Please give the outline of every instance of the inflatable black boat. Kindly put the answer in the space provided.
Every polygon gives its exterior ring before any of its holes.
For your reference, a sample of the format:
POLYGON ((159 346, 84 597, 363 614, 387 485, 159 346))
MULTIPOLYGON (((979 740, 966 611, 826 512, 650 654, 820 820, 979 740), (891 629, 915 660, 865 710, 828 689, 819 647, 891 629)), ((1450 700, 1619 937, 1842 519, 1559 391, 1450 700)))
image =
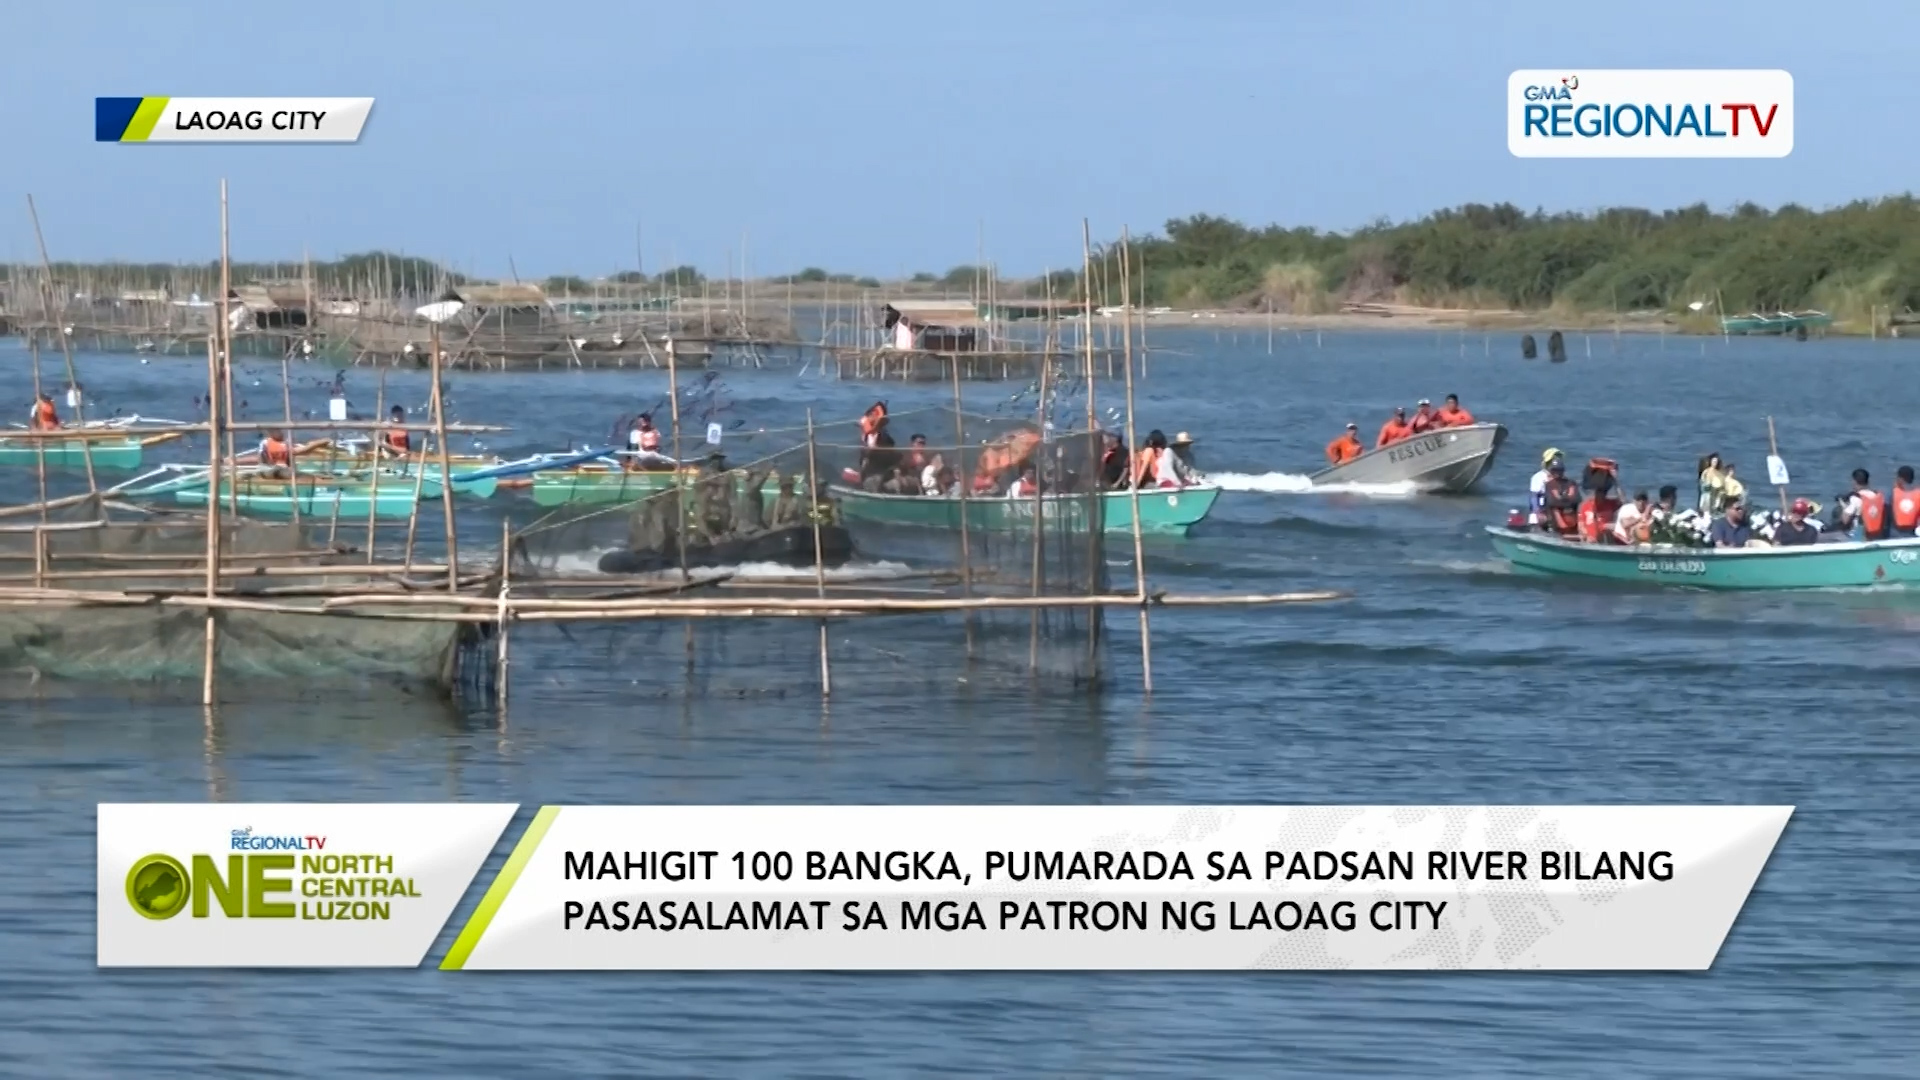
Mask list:
MULTIPOLYGON (((743 538, 724 540, 716 544, 697 543, 687 546, 686 565, 692 569, 758 563, 771 563, 800 568, 813 567, 816 561, 813 525, 805 525, 769 531, 743 538)), ((604 555, 597 566, 602 573, 615 574, 649 573, 678 568, 681 564, 675 545, 669 544, 664 549, 645 551, 617 550, 604 555)), ((844 564, 853 556, 853 542, 847 530, 840 526, 822 525, 819 529, 819 562, 830 569, 844 564)))

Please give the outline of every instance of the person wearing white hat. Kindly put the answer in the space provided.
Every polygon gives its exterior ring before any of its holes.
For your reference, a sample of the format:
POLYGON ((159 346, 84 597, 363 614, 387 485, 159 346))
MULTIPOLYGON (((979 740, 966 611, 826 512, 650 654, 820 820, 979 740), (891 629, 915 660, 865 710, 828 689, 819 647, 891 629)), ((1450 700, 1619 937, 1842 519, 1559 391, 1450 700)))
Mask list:
POLYGON ((1186 431, 1180 431, 1169 444, 1175 476, 1182 485, 1189 485, 1203 482, 1205 478, 1195 465, 1192 455, 1193 438, 1186 431))
POLYGON ((1430 400, 1422 398, 1417 403, 1416 412, 1409 422, 1408 426, 1412 435, 1419 435, 1425 433, 1437 426, 1437 419, 1430 400))

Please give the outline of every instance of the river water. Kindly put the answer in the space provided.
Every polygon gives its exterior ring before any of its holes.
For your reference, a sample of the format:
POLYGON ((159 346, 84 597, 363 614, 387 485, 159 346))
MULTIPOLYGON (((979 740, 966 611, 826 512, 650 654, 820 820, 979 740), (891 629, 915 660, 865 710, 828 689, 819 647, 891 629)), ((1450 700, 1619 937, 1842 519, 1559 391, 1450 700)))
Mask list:
MULTIPOLYGON (((1920 694, 1920 598, 1899 593, 1718 596, 1528 582, 1503 574, 1479 529, 1517 503, 1544 446, 1620 459, 1627 487, 1690 486, 1697 454, 1719 449, 1760 493, 1771 414, 1799 493, 1827 499, 1859 465, 1885 480, 1911 454, 1920 395, 1911 343, 1569 337, 1566 365, 1522 361, 1515 335, 1363 334, 1213 332, 1154 329, 1155 357, 1138 393, 1142 425, 1198 434, 1200 462, 1232 489, 1193 537, 1148 543, 1152 584, 1187 591, 1350 590, 1353 600, 1318 607, 1172 610, 1153 618, 1155 694, 1142 697, 1132 617, 1112 617, 1111 685, 1102 693, 887 693, 854 679, 823 706, 810 676, 769 673, 775 693, 651 692, 646 662, 536 641, 518 653, 508 721, 425 697, 357 687, 243 694, 208 723, 190 688, 10 683, 0 721, 0 837, 11 871, 0 884, 1 1071, 14 1075, 124 1075, 161 1066, 202 1075, 623 1075, 1066 1074, 1271 1075, 1275 1072, 1535 1076, 1909 1075, 1920 1056, 1920 929, 1907 906, 1920 889, 1920 769, 1911 704, 1920 694), (1709 974, 1503 975, 539 975, 98 971, 93 964, 95 802, 493 800, 534 804, 569 803, 1793 803, 1799 810, 1709 974), (1452 393, 1514 433, 1481 498, 1410 498, 1391 491, 1301 493, 1323 445, 1350 419, 1370 432, 1394 404, 1452 393)), ((664 372, 451 376, 456 418, 519 425, 490 449, 513 451, 604 438, 615 414, 648 408, 665 395, 664 372)), ((944 387, 849 385, 777 368, 722 376, 730 414, 754 424, 793 423, 804 407, 845 418, 884 395, 896 410, 948 401, 944 387)), ((177 358, 81 357, 95 409, 192 420, 205 365, 177 358)), ((254 418, 279 411, 278 368, 243 376, 254 418)), ((326 371, 296 371, 295 411, 324 410, 326 371)), ((969 407, 1021 409, 1015 386, 969 386, 969 407)), ((394 374, 388 392, 418 406, 426 380, 394 374)), ((370 412, 372 376, 352 371, 349 396, 370 412)), ((0 362, 23 374, 25 353, 7 343, 0 362)), ((5 498, 31 497, 11 476, 5 498)))

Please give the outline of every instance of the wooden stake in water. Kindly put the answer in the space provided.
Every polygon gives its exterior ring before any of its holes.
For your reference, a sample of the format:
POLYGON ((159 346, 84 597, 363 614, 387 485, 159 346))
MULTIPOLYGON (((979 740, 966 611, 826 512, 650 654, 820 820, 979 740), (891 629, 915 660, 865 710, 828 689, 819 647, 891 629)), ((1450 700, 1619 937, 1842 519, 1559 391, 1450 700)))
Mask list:
MULTIPOLYGON (((816 454, 813 414, 810 407, 807 412, 807 450, 808 476, 806 484, 806 496, 810 504, 809 511, 815 548, 816 596, 822 601, 826 598, 820 513, 824 503, 816 454)), ((831 695, 831 679, 828 622, 823 616, 818 623, 821 683, 823 700, 831 695)))
MULTIPOLYGON (((458 592, 458 558, 453 486, 443 396, 441 386, 442 371, 440 325, 436 321, 432 326, 430 338, 432 352, 430 371, 433 382, 431 397, 438 455, 442 473, 440 482, 443 506, 449 592, 458 592)), ((424 474, 424 454, 420 473, 424 474)))
MULTIPOLYGON (((1138 599, 1140 603, 1139 621, 1142 655, 1143 691, 1150 695, 1152 691, 1152 669, 1149 616, 1147 609, 1148 586, 1144 561, 1144 548, 1137 481, 1129 484, 1129 491, 1138 599)), ((1135 428, 1135 411, 1131 349, 1131 334, 1124 339, 1126 381, 1125 385, 1127 434, 1129 447, 1134 444, 1135 428)), ((1123 227, 1121 262, 1124 292, 1130 293, 1130 260, 1128 256, 1130 241, 1128 231, 1123 227)))
MULTIPOLYGON (((1767 416, 1770 453, 1769 471, 1772 469, 1772 461, 1780 458, 1773 416, 1767 416)), ((1783 514, 1788 510, 1788 494, 1786 485, 1780 484, 1777 489, 1783 514)))
MULTIPOLYGON (((207 340, 208 358, 208 413, 207 430, 209 438, 208 490, 205 593, 208 600, 213 600, 217 592, 221 554, 220 503, 219 495, 221 480, 222 446, 220 435, 221 406, 220 381, 221 370, 216 339, 210 335, 207 340)), ((215 676, 217 641, 216 612, 209 606, 205 622, 203 684, 202 704, 210 708, 215 702, 215 676)), ((225 183, 223 179, 222 192, 224 197, 225 183)))

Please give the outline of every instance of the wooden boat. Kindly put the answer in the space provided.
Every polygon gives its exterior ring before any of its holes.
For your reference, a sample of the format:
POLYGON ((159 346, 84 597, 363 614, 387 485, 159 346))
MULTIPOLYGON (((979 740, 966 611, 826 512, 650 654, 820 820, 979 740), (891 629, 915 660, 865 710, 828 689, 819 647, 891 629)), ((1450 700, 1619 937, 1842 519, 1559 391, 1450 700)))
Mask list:
MULTIPOLYGON (((962 500, 956 496, 920 496, 881 494, 834 484, 829 489, 845 519, 901 526, 960 529, 962 500)), ((964 500, 968 527, 990 530, 1017 530, 1034 522, 1037 502, 1043 521, 1075 531, 1087 531, 1091 498, 1086 495, 1009 498, 1004 496, 970 497, 964 500)), ((1176 489, 1141 489, 1138 493, 1142 532, 1182 536, 1209 514, 1222 489, 1208 483, 1176 489)), ((1132 532, 1132 494, 1124 491, 1100 492, 1102 523, 1106 532, 1132 532)))
POLYGON ((170 434, 144 436, 115 429, 88 430, 79 428, 73 435, 56 439, 0 438, 0 465, 11 466, 37 467, 43 454, 48 467, 83 468, 90 454, 95 469, 136 470, 142 466, 145 447, 178 438, 170 434))
POLYGON ((1478 423, 1470 425, 1440 429, 1367 451, 1356 458, 1313 474, 1309 479, 1316 487, 1334 484, 1392 484, 1411 483, 1419 492, 1455 494, 1468 491, 1488 472, 1507 436, 1505 427, 1492 423, 1478 423))
MULTIPOLYGON (((379 519, 407 519, 417 505, 412 484, 381 484, 377 491, 365 482, 301 478, 297 485, 286 480, 257 477, 242 477, 235 491, 231 481, 222 481, 219 497, 222 509, 235 504, 241 512, 264 516, 291 517, 296 504, 304 517, 364 520, 370 514, 379 519)), ((208 487, 203 478, 201 484, 176 490, 173 498, 182 505, 201 507, 208 505, 208 487)))
MULTIPOLYGON (((830 568, 844 565, 855 552, 850 534, 841 526, 821 525, 817 550, 814 527, 810 524, 765 531, 746 537, 727 538, 716 544, 688 544, 685 564, 692 569, 767 563, 809 569, 816 565, 816 549, 820 565, 830 568)), ((615 574, 651 573, 680 567, 679 548, 671 544, 664 549, 647 551, 617 550, 604 555, 597 566, 602 573, 615 574)))
MULTIPOLYGON (((333 464, 322 458, 297 459, 301 476, 334 477, 359 485, 370 485, 371 477, 377 467, 380 488, 403 487, 411 492, 418 481, 420 498, 439 498, 441 494, 441 470, 437 462, 421 466, 417 462, 384 464, 379 466, 353 467, 333 464)), ((491 476, 464 474, 456 464, 452 476, 452 485, 456 495, 485 499, 493 496, 498 490, 499 480, 491 476)))
POLYGON ((1496 553, 1510 563, 1516 572, 1533 576, 1586 578, 1702 589, 1735 590, 1769 590, 1866 587, 1920 583, 1920 537, 1866 542, 1836 541, 1789 547, 1717 549, 1661 545, 1618 546, 1569 541, 1535 532, 1490 525, 1487 530, 1496 553))

